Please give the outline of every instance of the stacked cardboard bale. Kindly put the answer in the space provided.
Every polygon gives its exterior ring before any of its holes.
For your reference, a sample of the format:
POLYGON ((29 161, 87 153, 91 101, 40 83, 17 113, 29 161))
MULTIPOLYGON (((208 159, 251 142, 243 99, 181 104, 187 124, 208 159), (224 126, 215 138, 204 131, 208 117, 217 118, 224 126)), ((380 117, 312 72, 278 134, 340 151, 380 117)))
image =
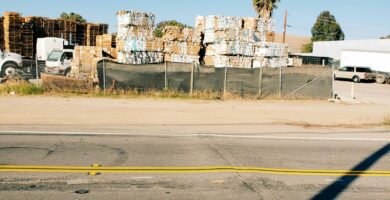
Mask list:
POLYGON ((117 13, 118 26, 117 29, 117 40, 118 62, 128 64, 136 64, 159 63, 163 62, 163 47, 164 49, 163 40, 153 37, 153 31, 155 24, 155 15, 151 13, 147 13, 135 11, 121 11, 117 13))
POLYGON ((116 49, 116 35, 114 34, 102 34, 104 35, 100 35, 96 36, 96 46, 101 47, 104 49, 102 50, 109 54, 114 58, 118 57, 117 56, 116 49))
POLYGON ((196 30, 201 31, 204 35, 203 43, 205 47, 205 54, 204 61, 206 65, 212 65, 216 67, 233 67, 248 68, 266 66, 270 66, 271 63, 275 67, 279 66, 279 63, 271 62, 273 63, 268 62, 270 56, 275 61, 274 57, 281 57, 281 60, 288 60, 283 50, 287 50, 285 45, 281 44, 268 44, 267 38, 272 39, 270 36, 273 31, 273 24, 272 20, 267 20, 255 18, 246 18, 226 16, 200 16, 196 18, 196 30), (267 56, 257 52, 263 49, 269 50, 267 56), (272 56, 269 52, 273 52, 272 56))
POLYGON ((108 47, 112 47, 115 48, 116 46, 116 35, 114 34, 102 34, 104 35, 100 35, 96 36, 96 46, 108 47))
POLYGON ((164 36, 161 38, 164 43, 164 60, 169 62, 192 63, 192 62, 199 63, 200 58, 199 54, 202 47, 201 40, 201 32, 195 30, 191 28, 182 28, 175 26, 167 26, 164 30, 164 36))
POLYGON ((4 28, 3 24, 4 18, 2 17, 0 17, 0 50, 3 50, 4 48, 4 28))
POLYGON ((74 50, 73 64, 72 67, 71 73, 76 76, 81 73, 95 74, 97 73, 96 66, 97 60, 98 60, 102 59, 103 55, 103 49, 102 47, 90 46, 76 46, 74 50))
POLYGON ((19 13, 11 12, 5 12, 4 15, 4 20, 3 24, 4 30, 4 42, 5 50, 11 52, 22 54, 22 50, 21 29, 21 16, 19 13))

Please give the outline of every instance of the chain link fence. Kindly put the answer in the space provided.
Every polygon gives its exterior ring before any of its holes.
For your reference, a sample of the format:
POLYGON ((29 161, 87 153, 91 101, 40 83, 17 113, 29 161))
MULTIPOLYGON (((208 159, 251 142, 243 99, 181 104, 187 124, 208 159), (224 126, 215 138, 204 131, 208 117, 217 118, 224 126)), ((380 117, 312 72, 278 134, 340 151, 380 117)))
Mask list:
POLYGON ((291 99, 303 98, 308 99, 327 99, 332 97, 333 83, 333 75, 331 67, 321 67, 299 68, 295 67, 289 68, 255 68, 251 69, 237 68, 217 68, 193 64, 175 63, 152 64, 138 65, 128 65, 120 64, 107 60, 101 60, 97 66, 100 89, 121 89, 126 90, 131 89, 135 89, 143 91, 150 90, 171 90, 189 93, 207 91, 218 93, 223 97, 227 95, 238 95, 244 97, 270 98, 291 99))

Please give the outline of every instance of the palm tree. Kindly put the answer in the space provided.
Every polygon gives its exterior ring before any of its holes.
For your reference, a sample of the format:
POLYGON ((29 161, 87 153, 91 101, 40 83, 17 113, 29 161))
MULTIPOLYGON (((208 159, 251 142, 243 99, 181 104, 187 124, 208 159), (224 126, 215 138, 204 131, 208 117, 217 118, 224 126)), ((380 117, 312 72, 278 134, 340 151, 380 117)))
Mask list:
POLYGON ((262 17, 266 18, 268 19, 272 17, 273 11, 273 10, 277 8, 277 4, 281 1, 279 0, 253 0, 253 5, 257 13, 259 18, 262 17))

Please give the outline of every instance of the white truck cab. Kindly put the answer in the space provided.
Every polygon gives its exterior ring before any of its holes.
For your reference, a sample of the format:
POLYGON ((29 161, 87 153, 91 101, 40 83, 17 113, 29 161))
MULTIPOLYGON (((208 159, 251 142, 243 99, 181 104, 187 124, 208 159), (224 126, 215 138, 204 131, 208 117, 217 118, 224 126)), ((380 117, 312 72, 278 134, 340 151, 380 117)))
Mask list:
POLYGON ((0 77, 5 77, 10 76, 16 73, 16 69, 21 68, 23 68, 23 65, 22 56, 18 54, 14 53, 6 52, 2 52, 4 51, 0 50, 0 77))
POLYGON ((49 55, 46 61, 46 65, 45 72, 49 74, 62 75, 67 76, 71 69, 71 65, 72 63, 74 50, 72 49, 65 49, 61 50, 53 50, 49 55))

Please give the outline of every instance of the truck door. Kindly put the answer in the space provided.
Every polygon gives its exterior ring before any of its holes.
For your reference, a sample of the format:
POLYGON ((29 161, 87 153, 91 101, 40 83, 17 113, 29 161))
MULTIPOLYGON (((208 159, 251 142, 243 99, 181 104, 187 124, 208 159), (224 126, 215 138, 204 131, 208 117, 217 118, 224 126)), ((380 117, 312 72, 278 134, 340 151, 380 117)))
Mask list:
POLYGON ((61 59, 61 63, 60 63, 62 67, 70 67, 71 65, 71 63, 73 59, 73 53, 71 52, 64 52, 62 55, 61 59))

